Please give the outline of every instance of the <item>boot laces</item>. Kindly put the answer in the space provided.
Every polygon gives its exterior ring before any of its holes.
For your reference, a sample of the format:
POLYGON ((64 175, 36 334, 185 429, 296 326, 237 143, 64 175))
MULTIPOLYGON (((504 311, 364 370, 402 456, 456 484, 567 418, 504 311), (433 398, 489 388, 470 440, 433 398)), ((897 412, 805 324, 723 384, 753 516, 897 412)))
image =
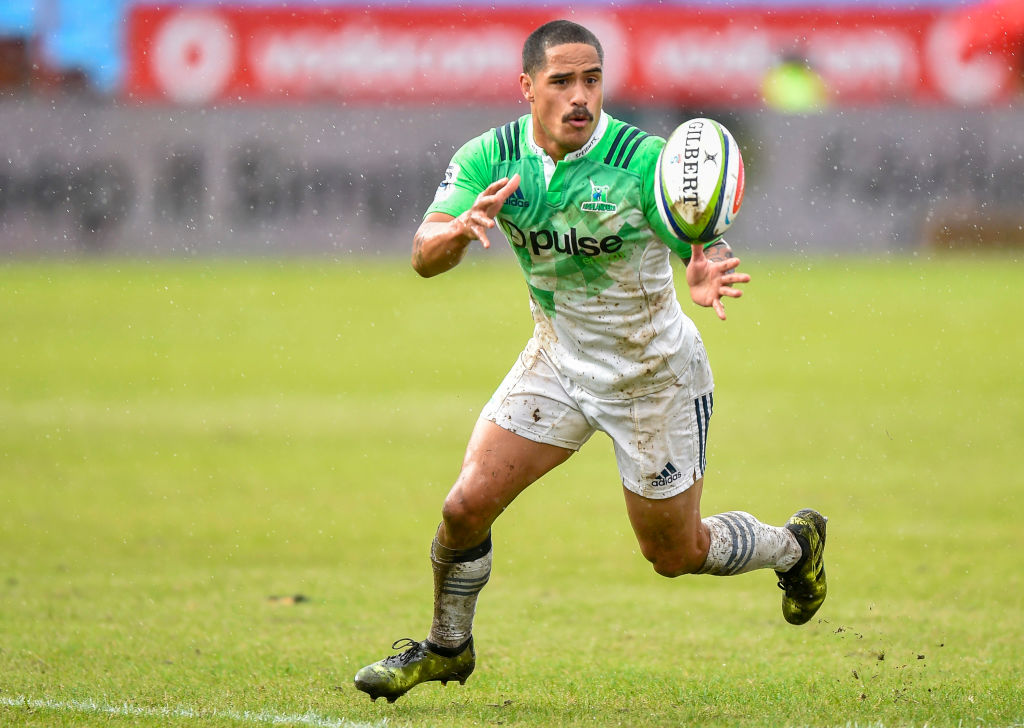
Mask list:
POLYGON ((422 650, 420 643, 410 638, 403 638, 392 643, 392 649, 397 650, 405 650, 399 654, 390 656, 384 660, 387 665, 406 665, 419 655, 422 650))

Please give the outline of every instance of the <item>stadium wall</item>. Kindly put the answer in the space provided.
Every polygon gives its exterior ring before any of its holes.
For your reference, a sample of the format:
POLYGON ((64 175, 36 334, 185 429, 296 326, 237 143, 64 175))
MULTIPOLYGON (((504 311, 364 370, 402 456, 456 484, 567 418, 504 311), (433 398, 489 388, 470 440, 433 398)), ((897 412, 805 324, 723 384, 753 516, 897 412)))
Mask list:
MULTIPOLYGON (((193 109, 30 103, 0 107, 0 253, 8 256, 73 256, 91 252, 140 256, 246 255, 405 255, 413 232, 456 146, 472 137, 525 111, 523 105, 451 110, 240 107, 193 109)), ((885 112, 848 110, 789 116, 765 111, 716 115, 734 131, 744 154, 749 179, 743 210, 730 237, 743 249, 761 251, 871 252, 913 249, 932 242, 986 244, 1024 230, 1024 110, 927 110, 910 108, 885 112)), ((613 109, 609 112, 663 135, 691 114, 683 109, 613 109)))

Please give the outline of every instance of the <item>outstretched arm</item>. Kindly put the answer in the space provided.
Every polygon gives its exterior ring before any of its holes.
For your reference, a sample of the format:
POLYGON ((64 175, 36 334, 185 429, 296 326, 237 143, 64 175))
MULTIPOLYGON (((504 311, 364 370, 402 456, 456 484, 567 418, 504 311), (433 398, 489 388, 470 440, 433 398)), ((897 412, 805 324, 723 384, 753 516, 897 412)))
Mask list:
POLYGON ((692 300, 700 306, 713 307, 720 320, 726 320, 726 314, 722 300, 723 296, 738 298, 742 296, 742 291, 731 286, 751 281, 748 274, 734 272, 741 260, 734 257, 728 244, 723 240, 709 247, 706 253, 702 244, 691 245, 692 255, 686 269, 686 278, 692 300))
POLYGON ((414 235, 412 253, 412 266, 422 277, 431 277, 447 271, 454 267, 461 261, 469 244, 474 240, 479 240, 485 249, 491 245, 485 231, 496 226, 495 219, 506 199, 518 188, 520 179, 518 174, 509 179, 505 178, 495 181, 480 193, 471 208, 457 217, 435 212, 427 216, 414 235))

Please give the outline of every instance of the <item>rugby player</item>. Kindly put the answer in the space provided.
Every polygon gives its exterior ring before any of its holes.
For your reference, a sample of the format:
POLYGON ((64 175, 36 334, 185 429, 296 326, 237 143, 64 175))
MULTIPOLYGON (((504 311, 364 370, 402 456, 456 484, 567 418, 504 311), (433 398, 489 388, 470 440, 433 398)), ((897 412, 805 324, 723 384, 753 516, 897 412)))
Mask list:
POLYGON ((662 224, 654 202, 654 169, 665 140, 609 116, 602 108, 603 51, 597 37, 580 25, 559 19, 539 27, 525 40, 520 86, 531 113, 470 140, 454 156, 413 240, 412 265, 425 278, 457 266, 474 240, 488 248, 488 232, 498 225, 512 246, 526 279, 535 326, 533 336, 482 412, 469 441, 460 473, 445 500, 431 551, 434 576, 434 619, 425 641, 399 640, 391 648, 402 651, 363 668, 354 676, 357 689, 392 702, 422 681, 465 682, 476 666, 472 627, 478 593, 488 581, 492 559, 491 524, 522 490, 567 459, 598 429, 612 438, 629 518, 642 552, 658 574, 671 577, 687 574, 733 575, 766 568, 776 570, 785 620, 798 625, 809 620, 827 596, 823 554, 826 519, 813 509, 800 510, 782 527, 769 526, 743 511, 700 517, 708 426, 713 404, 713 381, 705 349, 694 323, 681 312, 673 282, 670 254, 686 259, 686 281, 692 301, 726 318, 722 299, 742 296, 736 285, 750 281, 723 239, 706 246, 679 240, 662 224))

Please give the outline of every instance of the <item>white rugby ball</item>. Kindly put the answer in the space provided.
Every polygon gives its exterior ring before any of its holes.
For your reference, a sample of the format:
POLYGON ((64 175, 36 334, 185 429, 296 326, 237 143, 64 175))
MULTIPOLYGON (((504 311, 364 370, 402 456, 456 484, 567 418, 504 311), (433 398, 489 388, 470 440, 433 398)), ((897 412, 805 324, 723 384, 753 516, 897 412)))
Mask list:
POLYGON ((684 241, 710 243, 720 237, 733 222, 741 206, 744 189, 744 166, 739 148, 730 132, 719 122, 705 118, 694 118, 678 126, 669 137, 658 159, 655 177, 655 195, 659 213, 666 226, 684 241))

